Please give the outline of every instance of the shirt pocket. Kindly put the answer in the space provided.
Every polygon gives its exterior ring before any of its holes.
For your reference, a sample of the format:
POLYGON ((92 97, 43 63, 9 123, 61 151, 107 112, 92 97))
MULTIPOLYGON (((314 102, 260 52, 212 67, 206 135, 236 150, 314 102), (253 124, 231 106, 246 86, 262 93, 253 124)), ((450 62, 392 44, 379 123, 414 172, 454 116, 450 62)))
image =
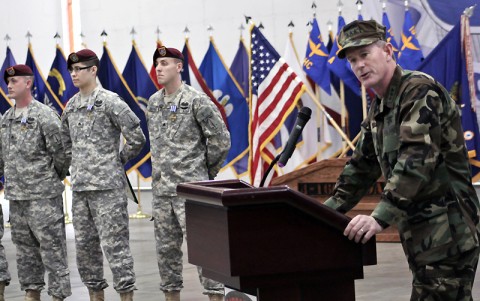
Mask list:
POLYGON ((41 133, 39 121, 35 118, 31 117, 28 117, 25 123, 21 123, 19 127, 20 132, 18 136, 19 141, 18 150, 26 160, 35 160, 37 155, 45 149, 45 142, 41 133))
POLYGON ((436 206, 432 206, 427 209, 421 210, 408 218, 408 228, 403 234, 405 241, 405 245, 408 251, 408 256, 411 257, 417 266, 426 265, 443 259, 449 256, 448 250, 454 241, 450 227, 448 210, 447 207, 436 206))

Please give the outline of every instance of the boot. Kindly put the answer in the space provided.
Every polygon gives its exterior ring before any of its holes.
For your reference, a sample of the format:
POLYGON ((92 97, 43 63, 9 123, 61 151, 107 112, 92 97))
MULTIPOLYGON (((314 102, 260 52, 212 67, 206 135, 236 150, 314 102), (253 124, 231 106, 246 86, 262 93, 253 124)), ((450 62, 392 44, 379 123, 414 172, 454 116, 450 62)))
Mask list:
POLYGON ((4 296, 4 294, 6 283, 7 282, 4 281, 0 282, 0 301, 5 301, 4 296))
POLYGON ((89 293, 90 301, 104 301, 104 290, 96 291, 89 289, 89 293))
POLYGON ((133 296, 134 292, 132 291, 129 292, 121 293, 120 294, 121 301, 133 301, 133 296))
POLYGON ((165 292, 165 301, 180 301, 180 291, 171 291, 169 292, 165 292))
POLYGON ((25 299, 23 300, 28 301, 41 301, 40 298, 40 291, 27 289, 26 292, 25 299))
POLYGON ((63 301, 64 299, 59 297, 53 296, 52 297, 52 301, 63 301))
POLYGON ((209 301, 222 301, 224 300, 224 296, 219 294, 209 294, 208 297, 209 297, 209 301))

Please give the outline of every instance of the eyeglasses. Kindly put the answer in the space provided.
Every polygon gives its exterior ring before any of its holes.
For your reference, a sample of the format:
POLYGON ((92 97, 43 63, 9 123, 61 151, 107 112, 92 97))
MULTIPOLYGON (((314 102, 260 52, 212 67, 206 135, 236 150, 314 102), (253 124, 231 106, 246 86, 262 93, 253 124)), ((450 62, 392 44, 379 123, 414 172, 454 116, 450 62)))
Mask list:
POLYGON ((71 73, 75 72, 78 73, 79 71, 87 69, 93 67, 93 66, 80 67, 76 66, 75 67, 71 67, 67 70, 71 73))

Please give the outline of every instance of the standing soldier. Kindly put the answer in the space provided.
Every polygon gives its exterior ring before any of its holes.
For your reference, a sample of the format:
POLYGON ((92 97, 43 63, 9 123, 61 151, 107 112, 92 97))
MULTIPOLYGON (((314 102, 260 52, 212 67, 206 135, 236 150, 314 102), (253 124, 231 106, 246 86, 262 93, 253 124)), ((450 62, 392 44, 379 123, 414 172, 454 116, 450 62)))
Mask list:
POLYGON ((472 182, 460 115, 456 104, 450 97, 447 91, 431 77, 421 72, 403 70, 395 62, 392 45, 386 41, 385 27, 373 20, 352 22, 343 27, 338 40, 341 47, 337 54, 340 59, 347 59, 359 81, 368 88, 372 88, 377 96, 373 101, 366 119, 362 124, 362 135, 351 159, 342 172, 335 187, 334 195, 324 203, 342 213, 353 208, 381 175, 387 180, 379 203, 371 215, 358 215, 350 221, 343 233, 350 239, 364 243, 391 224, 398 227, 404 251, 413 275, 411 300, 472 301, 472 291, 479 254, 479 202, 472 182))
POLYGON ((71 164, 71 177, 73 196, 72 209, 77 255, 77 264, 82 281, 88 288, 91 301, 104 301, 104 290, 108 285, 104 277, 102 247, 112 271, 115 290, 120 294, 122 301, 132 300, 135 287, 134 264, 129 244, 129 226, 126 191, 126 178, 123 165, 139 153, 146 141, 141 129, 139 120, 124 101, 116 94, 97 86, 96 79, 99 66, 99 60, 95 53, 87 48, 68 56, 67 64, 74 84, 80 90, 68 103, 62 116, 62 134, 67 156, 67 162, 71 164), (119 151, 121 133, 124 138, 123 150, 119 151))
MULTIPOLYGON (((156 70, 158 82, 165 87, 150 97, 147 110, 147 119, 149 132, 151 137, 153 202, 154 229, 156 241, 157 257, 161 280, 160 288, 165 294, 167 301, 180 300, 180 291, 183 287, 182 265, 182 253, 181 248, 185 234, 185 200, 177 196, 176 189, 177 184, 184 182, 213 179, 221 168, 230 146, 230 136, 219 112, 210 98, 181 82, 180 73, 183 67, 183 55, 178 49, 162 47, 155 50, 153 60, 156 70)), ((224 290, 223 284, 202 277, 200 267, 199 272, 201 282, 204 287, 204 294, 208 295, 210 300, 223 300, 224 290)))
POLYGON ((67 170, 65 153, 61 140, 59 116, 54 110, 34 99, 31 93, 34 79, 32 70, 27 65, 16 65, 5 69, 4 78, 8 86, 9 97, 15 100, 15 106, 9 109, 2 118, 0 131, 0 175, 5 175, 5 199, 10 200, 10 217, 12 240, 16 246, 18 275, 21 289, 26 291, 25 301, 40 301, 40 293, 45 285, 44 279, 45 269, 48 273, 48 293, 55 300, 62 300, 71 295, 71 288, 67 261, 66 238, 62 194, 64 187, 62 181, 65 177, 67 170))
POLYGON ((7 261, 4 247, 1 241, 3 239, 4 231, 4 224, 3 211, 1 205, 0 207, 0 261, 0 301, 5 301, 4 296, 5 287, 9 285, 11 278, 8 268, 8 263, 7 261))

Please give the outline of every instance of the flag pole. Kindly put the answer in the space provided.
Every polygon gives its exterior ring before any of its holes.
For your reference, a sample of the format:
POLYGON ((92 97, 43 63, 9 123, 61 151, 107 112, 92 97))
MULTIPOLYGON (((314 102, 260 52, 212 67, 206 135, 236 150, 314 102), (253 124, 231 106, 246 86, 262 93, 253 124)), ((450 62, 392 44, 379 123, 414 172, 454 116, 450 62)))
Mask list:
POLYGON ((331 116, 326 110, 325 108, 319 101, 315 94, 307 88, 305 91, 307 92, 317 106, 325 115, 332 125, 342 137, 343 138, 345 143, 354 151, 355 147, 346 135, 331 116))
POLYGON ((69 186, 69 181, 66 179, 64 179, 64 211, 65 213, 64 218, 65 224, 69 224, 73 222, 72 221, 69 215, 68 211, 68 207, 67 194, 66 187, 69 186))
POLYGON ((137 212, 134 214, 129 215, 129 218, 134 219, 140 219, 151 218, 151 216, 147 214, 146 214, 142 211, 141 198, 140 179, 140 177, 138 171, 137 172, 137 199, 138 203, 137 208, 137 212))
POLYGON ((367 104, 366 89, 364 85, 362 83, 361 87, 362 105, 362 115, 364 119, 367 117, 367 104))

